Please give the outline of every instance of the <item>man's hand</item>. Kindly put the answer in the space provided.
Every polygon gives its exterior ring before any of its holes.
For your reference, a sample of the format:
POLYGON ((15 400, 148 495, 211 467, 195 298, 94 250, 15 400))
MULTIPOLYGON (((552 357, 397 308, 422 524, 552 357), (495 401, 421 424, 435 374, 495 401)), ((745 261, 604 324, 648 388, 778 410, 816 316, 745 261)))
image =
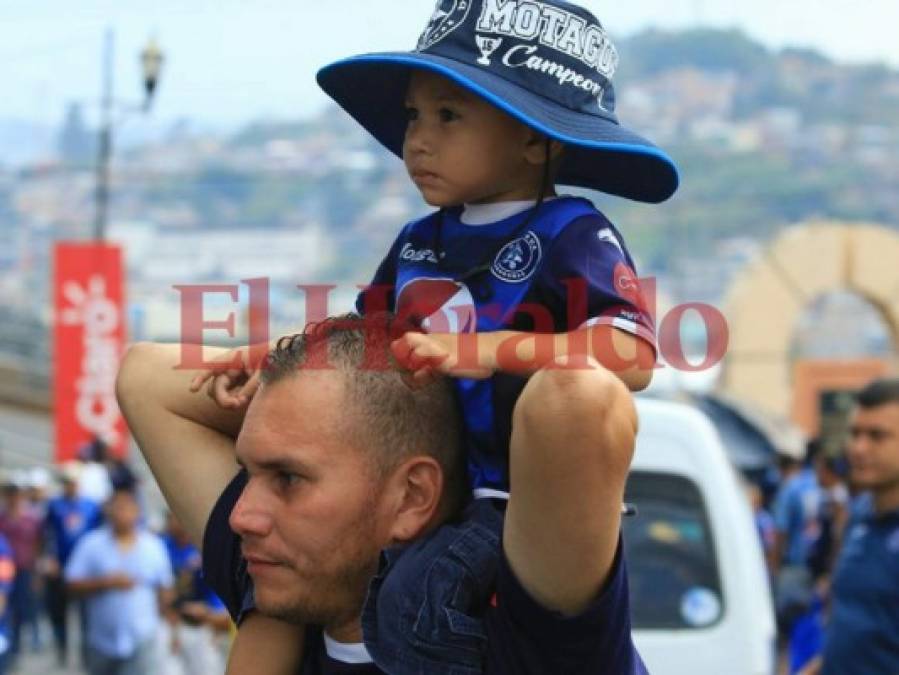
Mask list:
POLYGON ((441 333, 427 334, 416 332, 409 332, 392 343, 391 350, 399 365, 408 372, 407 382, 414 387, 423 386, 444 375, 455 377, 475 379, 486 379, 495 373, 495 347, 484 343, 491 342, 494 334, 455 334, 441 333))
POLYGON ((206 370, 197 374, 190 382, 190 392, 198 393, 207 381, 207 395, 221 407, 225 409, 238 409, 246 406, 258 389, 260 381, 260 363, 254 363, 261 348, 257 347, 243 347, 230 350, 215 359, 206 370))
POLYGON ((130 590, 136 586, 136 581, 130 576, 124 573, 114 573, 103 578, 103 584, 107 590, 130 590))

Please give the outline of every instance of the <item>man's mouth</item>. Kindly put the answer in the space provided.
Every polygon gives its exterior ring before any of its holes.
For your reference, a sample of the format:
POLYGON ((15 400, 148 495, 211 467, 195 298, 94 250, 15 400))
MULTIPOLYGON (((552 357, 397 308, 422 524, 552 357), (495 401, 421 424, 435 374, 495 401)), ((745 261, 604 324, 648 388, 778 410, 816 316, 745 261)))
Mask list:
POLYGON ((279 567, 284 566, 282 562, 276 559, 254 552, 242 550, 242 554, 247 563, 247 571, 252 575, 260 572, 264 572, 279 567))

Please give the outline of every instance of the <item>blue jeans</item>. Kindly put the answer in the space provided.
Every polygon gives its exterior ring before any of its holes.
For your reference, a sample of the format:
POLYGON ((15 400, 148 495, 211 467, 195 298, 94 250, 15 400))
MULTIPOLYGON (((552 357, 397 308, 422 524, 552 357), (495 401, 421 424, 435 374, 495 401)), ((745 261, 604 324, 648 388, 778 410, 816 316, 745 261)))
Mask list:
POLYGON ((495 590, 495 582, 500 559, 504 504, 499 505, 486 498, 470 503, 461 520, 445 524, 423 538, 403 547, 395 547, 382 552, 380 571, 372 580, 362 615, 362 625, 365 644, 378 667, 392 675, 478 675, 482 673, 486 650, 486 634, 482 616, 495 590))

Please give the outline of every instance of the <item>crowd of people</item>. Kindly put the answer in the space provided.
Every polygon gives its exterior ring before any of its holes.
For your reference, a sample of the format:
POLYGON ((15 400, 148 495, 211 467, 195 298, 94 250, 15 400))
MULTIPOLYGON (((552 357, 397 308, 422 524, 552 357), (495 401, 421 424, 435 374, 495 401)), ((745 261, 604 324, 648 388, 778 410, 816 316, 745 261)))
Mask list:
POLYGON ((126 462, 108 456, 103 442, 95 441, 81 449, 78 460, 63 464, 53 473, 40 469, 10 472, 4 476, 0 506, 0 675, 14 670, 24 654, 53 649, 59 670, 78 665, 90 674, 145 673, 188 675, 222 672, 231 624, 223 605, 202 581, 199 551, 189 543, 180 524, 171 515, 160 535, 151 530, 136 476, 126 462))
POLYGON ((780 456, 779 465, 780 480, 769 500, 758 486, 750 489, 757 525, 772 580, 784 672, 802 674, 899 673, 899 449, 899 380, 878 380, 860 390, 850 421, 845 447, 829 452, 819 438, 808 442, 804 457, 780 456))

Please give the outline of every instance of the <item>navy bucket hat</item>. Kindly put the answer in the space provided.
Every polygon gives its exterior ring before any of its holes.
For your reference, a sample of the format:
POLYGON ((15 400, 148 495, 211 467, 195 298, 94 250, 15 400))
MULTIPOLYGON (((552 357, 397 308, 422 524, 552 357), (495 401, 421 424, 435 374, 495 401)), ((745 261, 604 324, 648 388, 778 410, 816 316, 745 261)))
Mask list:
POLYGON ((439 0, 415 51, 365 54, 338 61, 321 69, 316 77, 322 89, 395 155, 401 156, 406 126, 405 97, 411 70, 434 71, 479 96, 516 119, 566 146, 557 179, 562 184, 585 187, 640 201, 658 203, 670 197, 678 187, 678 172, 671 158, 654 144, 620 125, 615 114, 615 95, 612 80, 618 61, 617 51, 600 23, 589 11, 563 0, 439 0))

